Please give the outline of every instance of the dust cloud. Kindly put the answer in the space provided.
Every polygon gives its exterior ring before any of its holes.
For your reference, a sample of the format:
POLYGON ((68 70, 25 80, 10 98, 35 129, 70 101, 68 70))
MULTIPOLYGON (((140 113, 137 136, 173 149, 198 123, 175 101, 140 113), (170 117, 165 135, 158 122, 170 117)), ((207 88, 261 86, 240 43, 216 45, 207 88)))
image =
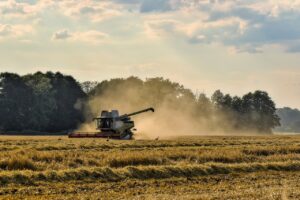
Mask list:
POLYGON ((100 115, 102 110, 118 110, 120 115, 138 111, 150 107, 155 109, 155 113, 149 112, 143 113, 131 117, 135 122, 135 126, 137 130, 135 133, 135 138, 140 139, 149 139, 171 137, 176 136, 199 135, 225 135, 233 126, 230 122, 230 116, 218 113, 214 113, 212 109, 207 105, 202 105, 201 109, 197 103, 197 99, 191 91, 169 81, 155 78, 145 83, 139 79, 133 78, 129 78, 125 81, 119 80, 101 83, 99 87, 100 91, 93 93, 85 105, 85 109, 86 123, 82 124, 78 131, 96 131, 95 124, 92 119, 100 115))

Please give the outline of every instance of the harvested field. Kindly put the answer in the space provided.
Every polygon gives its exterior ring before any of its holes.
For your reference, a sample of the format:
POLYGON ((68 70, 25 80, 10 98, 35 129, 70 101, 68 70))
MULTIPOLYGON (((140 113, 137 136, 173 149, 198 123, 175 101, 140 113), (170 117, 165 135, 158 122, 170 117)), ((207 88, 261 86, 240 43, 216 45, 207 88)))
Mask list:
POLYGON ((144 140, 130 141, 124 141, 96 139, 70 139, 58 136, 48 137, 42 137, 0 136, 0 199, 7 199, 300 199, 300 137, 296 136, 230 136, 184 137, 171 140, 148 141, 144 140))

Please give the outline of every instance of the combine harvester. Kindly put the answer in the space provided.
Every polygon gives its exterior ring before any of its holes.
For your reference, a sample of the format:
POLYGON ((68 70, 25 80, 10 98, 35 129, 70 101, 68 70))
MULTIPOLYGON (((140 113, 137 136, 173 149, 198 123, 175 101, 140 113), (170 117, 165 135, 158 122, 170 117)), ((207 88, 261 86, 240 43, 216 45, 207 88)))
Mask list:
POLYGON ((132 139, 133 135, 133 134, 132 130, 136 130, 134 128, 134 121, 132 121, 130 117, 144 112, 150 111, 154 112, 154 108, 148 108, 143 110, 135 112, 129 114, 125 114, 120 116, 118 110, 113 110, 110 112, 106 111, 102 111, 100 117, 94 118, 96 122, 97 132, 77 132, 71 133, 69 134, 69 138, 104 138, 119 139, 128 140, 132 139))

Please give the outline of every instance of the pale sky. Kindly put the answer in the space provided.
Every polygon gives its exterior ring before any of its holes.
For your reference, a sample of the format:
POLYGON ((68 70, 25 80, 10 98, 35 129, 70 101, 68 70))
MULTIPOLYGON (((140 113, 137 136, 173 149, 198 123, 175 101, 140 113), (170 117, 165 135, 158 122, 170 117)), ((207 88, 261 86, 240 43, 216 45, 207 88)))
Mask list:
POLYGON ((287 106, 300 108, 300 0, 136 0, 87 0, 83 1, 75 0, 43 0, 39 1, 31 0, 0 0, 0 72, 9 71, 21 74, 32 73, 36 71, 58 71, 72 75, 80 81, 91 80, 99 81, 119 77, 138 76, 142 78, 151 77, 164 77, 180 83, 196 92, 204 92, 210 95, 213 91, 220 89, 225 93, 240 95, 259 89, 266 90, 275 101, 278 107, 287 106))

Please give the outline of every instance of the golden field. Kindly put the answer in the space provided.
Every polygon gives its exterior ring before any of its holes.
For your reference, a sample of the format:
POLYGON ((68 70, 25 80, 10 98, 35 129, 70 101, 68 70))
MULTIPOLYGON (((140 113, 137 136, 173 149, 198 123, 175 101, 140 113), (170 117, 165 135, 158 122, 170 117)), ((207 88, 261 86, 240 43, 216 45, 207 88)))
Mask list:
POLYGON ((0 199, 300 199, 300 136, 223 136, 183 137, 166 140, 141 140, 125 141, 98 139, 70 139, 66 137, 52 136, 36 136, 32 137, 10 136, 0 136, 0 199))

